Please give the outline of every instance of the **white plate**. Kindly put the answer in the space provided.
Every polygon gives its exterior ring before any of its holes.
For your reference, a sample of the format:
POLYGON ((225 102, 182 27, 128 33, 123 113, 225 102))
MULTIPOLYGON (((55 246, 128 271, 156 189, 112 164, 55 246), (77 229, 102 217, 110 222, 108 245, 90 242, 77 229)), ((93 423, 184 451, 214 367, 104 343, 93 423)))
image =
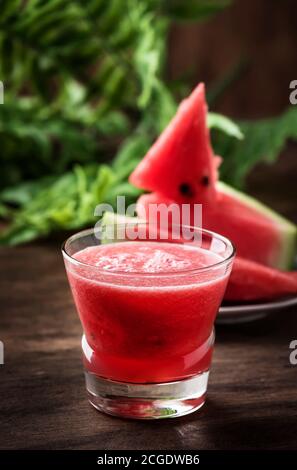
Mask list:
POLYGON ((216 322, 218 324, 235 324, 249 322, 260 319, 264 318, 275 311, 291 307, 297 305, 297 296, 279 300, 279 299, 270 302, 255 304, 246 304, 227 306, 223 306, 219 309, 219 313, 216 322))

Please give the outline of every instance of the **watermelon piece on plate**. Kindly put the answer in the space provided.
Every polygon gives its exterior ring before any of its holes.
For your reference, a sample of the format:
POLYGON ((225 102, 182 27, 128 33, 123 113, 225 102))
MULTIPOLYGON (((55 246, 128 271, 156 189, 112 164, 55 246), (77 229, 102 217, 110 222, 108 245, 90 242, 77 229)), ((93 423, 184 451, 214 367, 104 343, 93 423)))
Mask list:
POLYGON ((266 206, 255 199, 218 181, 217 186, 218 201, 214 211, 203 211, 205 228, 218 232, 232 240, 236 247, 239 256, 273 267, 286 270, 292 267, 296 250, 296 243, 297 235, 296 226, 266 206))
MULTIPOLYGON (((271 268, 263 265, 237 256, 234 261, 233 267, 230 278, 224 298, 226 301, 238 302, 260 301, 283 297, 297 294, 297 272, 286 272, 271 268)), ((138 218, 128 217, 110 212, 106 212, 103 217, 101 224, 103 231, 108 234, 107 227, 113 227, 116 229, 118 225, 136 224, 142 221, 138 218)), ((110 239, 110 243, 118 240, 114 236, 110 239)), ((156 196, 156 193, 151 193, 150 197, 156 196)), ((104 243, 108 242, 106 239, 104 243)))
POLYGON ((205 85, 200 83, 188 98, 182 101, 175 116, 131 175, 129 181, 137 187, 150 191, 161 191, 163 195, 178 201, 194 201, 199 199, 199 203, 211 204, 215 199, 215 182, 217 178, 217 169, 220 159, 214 156, 210 141, 209 131, 207 127, 207 106, 205 98, 205 85))
POLYGON ((148 204, 152 202, 169 203, 175 202, 179 204, 190 203, 194 211, 194 204, 202 204, 203 227, 219 233, 232 240, 236 247, 239 255, 275 268, 287 269, 292 266, 296 248, 297 231, 296 226, 253 198, 233 189, 225 184, 217 181, 218 168, 220 161, 220 157, 215 156, 211 146, 206 121, 207 106, 205 100, 204 85, 200 84, 187 99, 182 102, 174 118, 131 175, 130 182, 136 186, 143 189, 153 191, 152 195, 145 195, 140 197, 138 205, 138 213, 142 218, 146 215, 148 204))
POLYGON ((297 294, 297 272, 285 272, 265 266, 243 258, 236 257, 234 262, 232 271, 225 295, 223 299, 230 301, 251 301, 266 300, 288 296, 297 294))

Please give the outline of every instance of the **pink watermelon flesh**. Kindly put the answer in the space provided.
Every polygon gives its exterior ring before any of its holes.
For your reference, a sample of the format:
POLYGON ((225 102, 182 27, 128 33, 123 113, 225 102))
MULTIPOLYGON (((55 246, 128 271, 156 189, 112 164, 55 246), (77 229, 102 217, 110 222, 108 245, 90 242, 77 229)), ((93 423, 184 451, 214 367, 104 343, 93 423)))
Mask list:
MULTIPOLYGON (((281 260, 283 249, 287 248, 285 240, 285 231, 274 219, 270 219, 264 215, 259 213, 256 209, 222 192, 218 189, 217 193, 218 195, 216 206, 212 208, 203 209, 203 216, 202 223, 204 228, 208 229, 221 234, 232 240, 236 247, 238 255, 269 266, 287 268, 287 260, 281 260)), ((145 220, 149 218, 148 210, 150 203, 157 204, 163 203, 169 206, 175 201, 165 197, 159 193, 151 193, 140 196, 137 205, 137 215, 145 220)), ((192 225, 194 218, 192 213, 191 222, 192 225)))
POLYGON ((272 267, 285 266, 286 262, 282 265, 280 253, 281 253, 284 234, 283 235, 282 226, 273 219, 268 217, 253 207, 248 205, 226 193, 218 192, 218 201, 214 211, 203 211, 203 222, 204 228, 217 232, 230 239, 236 247, 238 255, 272 267))
POLYGON ((215 201, 215 182, 217 178, 218 157, 214 156, 210 141, 209 131, 207 127, 207 106, 205 98, 205 89, 204 84, 199 84, 189 97, 181 103, 175 116, 164 131, 153 145, 139 165, 130 176, 130 182, 137 187, 151 191, 161 191, 163 195, 178 201, 193 201, 199 199, 199 202, 209 205, 215 201))
POLYGON ((268 300, 274 298, 283 297, 297 294, 297 273, 284 272, 238 257, 236 257, 234 263, 232 271, 225 295, 225 300, 232 301, 249 301, 268 300))

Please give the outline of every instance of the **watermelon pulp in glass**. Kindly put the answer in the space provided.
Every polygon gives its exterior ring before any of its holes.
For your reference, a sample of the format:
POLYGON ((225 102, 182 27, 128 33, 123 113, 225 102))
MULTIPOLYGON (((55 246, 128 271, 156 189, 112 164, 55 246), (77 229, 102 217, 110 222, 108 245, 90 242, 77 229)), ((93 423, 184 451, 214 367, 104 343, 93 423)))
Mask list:
POLYGON ((83 345, 85 366, 88 371, 105 378, 132 383, 158 383, 179 380, 196 375, 209 369, 213 346, 213 324, 227 284, 229 274, 224 266, 219 265, 223 258, 217 254, 201 248, 164 242, 133 242, 127 241, 89 247, 77 252, 72 257, 80 263, 66 266, 71 288, 84 330, 83 345), (211 265, 218 265, 214 272, 201 269, 211 265))

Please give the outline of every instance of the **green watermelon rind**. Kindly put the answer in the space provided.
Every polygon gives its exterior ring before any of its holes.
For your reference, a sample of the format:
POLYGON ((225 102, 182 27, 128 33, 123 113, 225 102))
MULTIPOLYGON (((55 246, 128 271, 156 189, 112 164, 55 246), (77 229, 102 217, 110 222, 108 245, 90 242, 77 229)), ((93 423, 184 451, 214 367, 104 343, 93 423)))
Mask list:
POLYGON ((142 220, 136 217, 127 216, 123 214, 115 213, 110 211, 106 211, 103 215, 100 223, 101 229, 101 244, 105 244, 112 243, 119 241, 124 241, 122 240, 118 240, 115 236, 111 238, 108 234, 108 230, 105 230, 107 226, 111 226, 116 227, 120 224, 125 224, 141 222, 142 220))
POLYGON ((220 192, 230 196, 238 200, 249 207, 254 209, 262 215, 274 222, 276 225, 281 227, 280 233, 281 245, 281 250, 279 254, 278 265, 277 267, 284 270, 292 268, 294 257, 296 254, 297 226, 265 205, 254 198, 233 188, 221 181, 216 183, 216 187, 220 192))

